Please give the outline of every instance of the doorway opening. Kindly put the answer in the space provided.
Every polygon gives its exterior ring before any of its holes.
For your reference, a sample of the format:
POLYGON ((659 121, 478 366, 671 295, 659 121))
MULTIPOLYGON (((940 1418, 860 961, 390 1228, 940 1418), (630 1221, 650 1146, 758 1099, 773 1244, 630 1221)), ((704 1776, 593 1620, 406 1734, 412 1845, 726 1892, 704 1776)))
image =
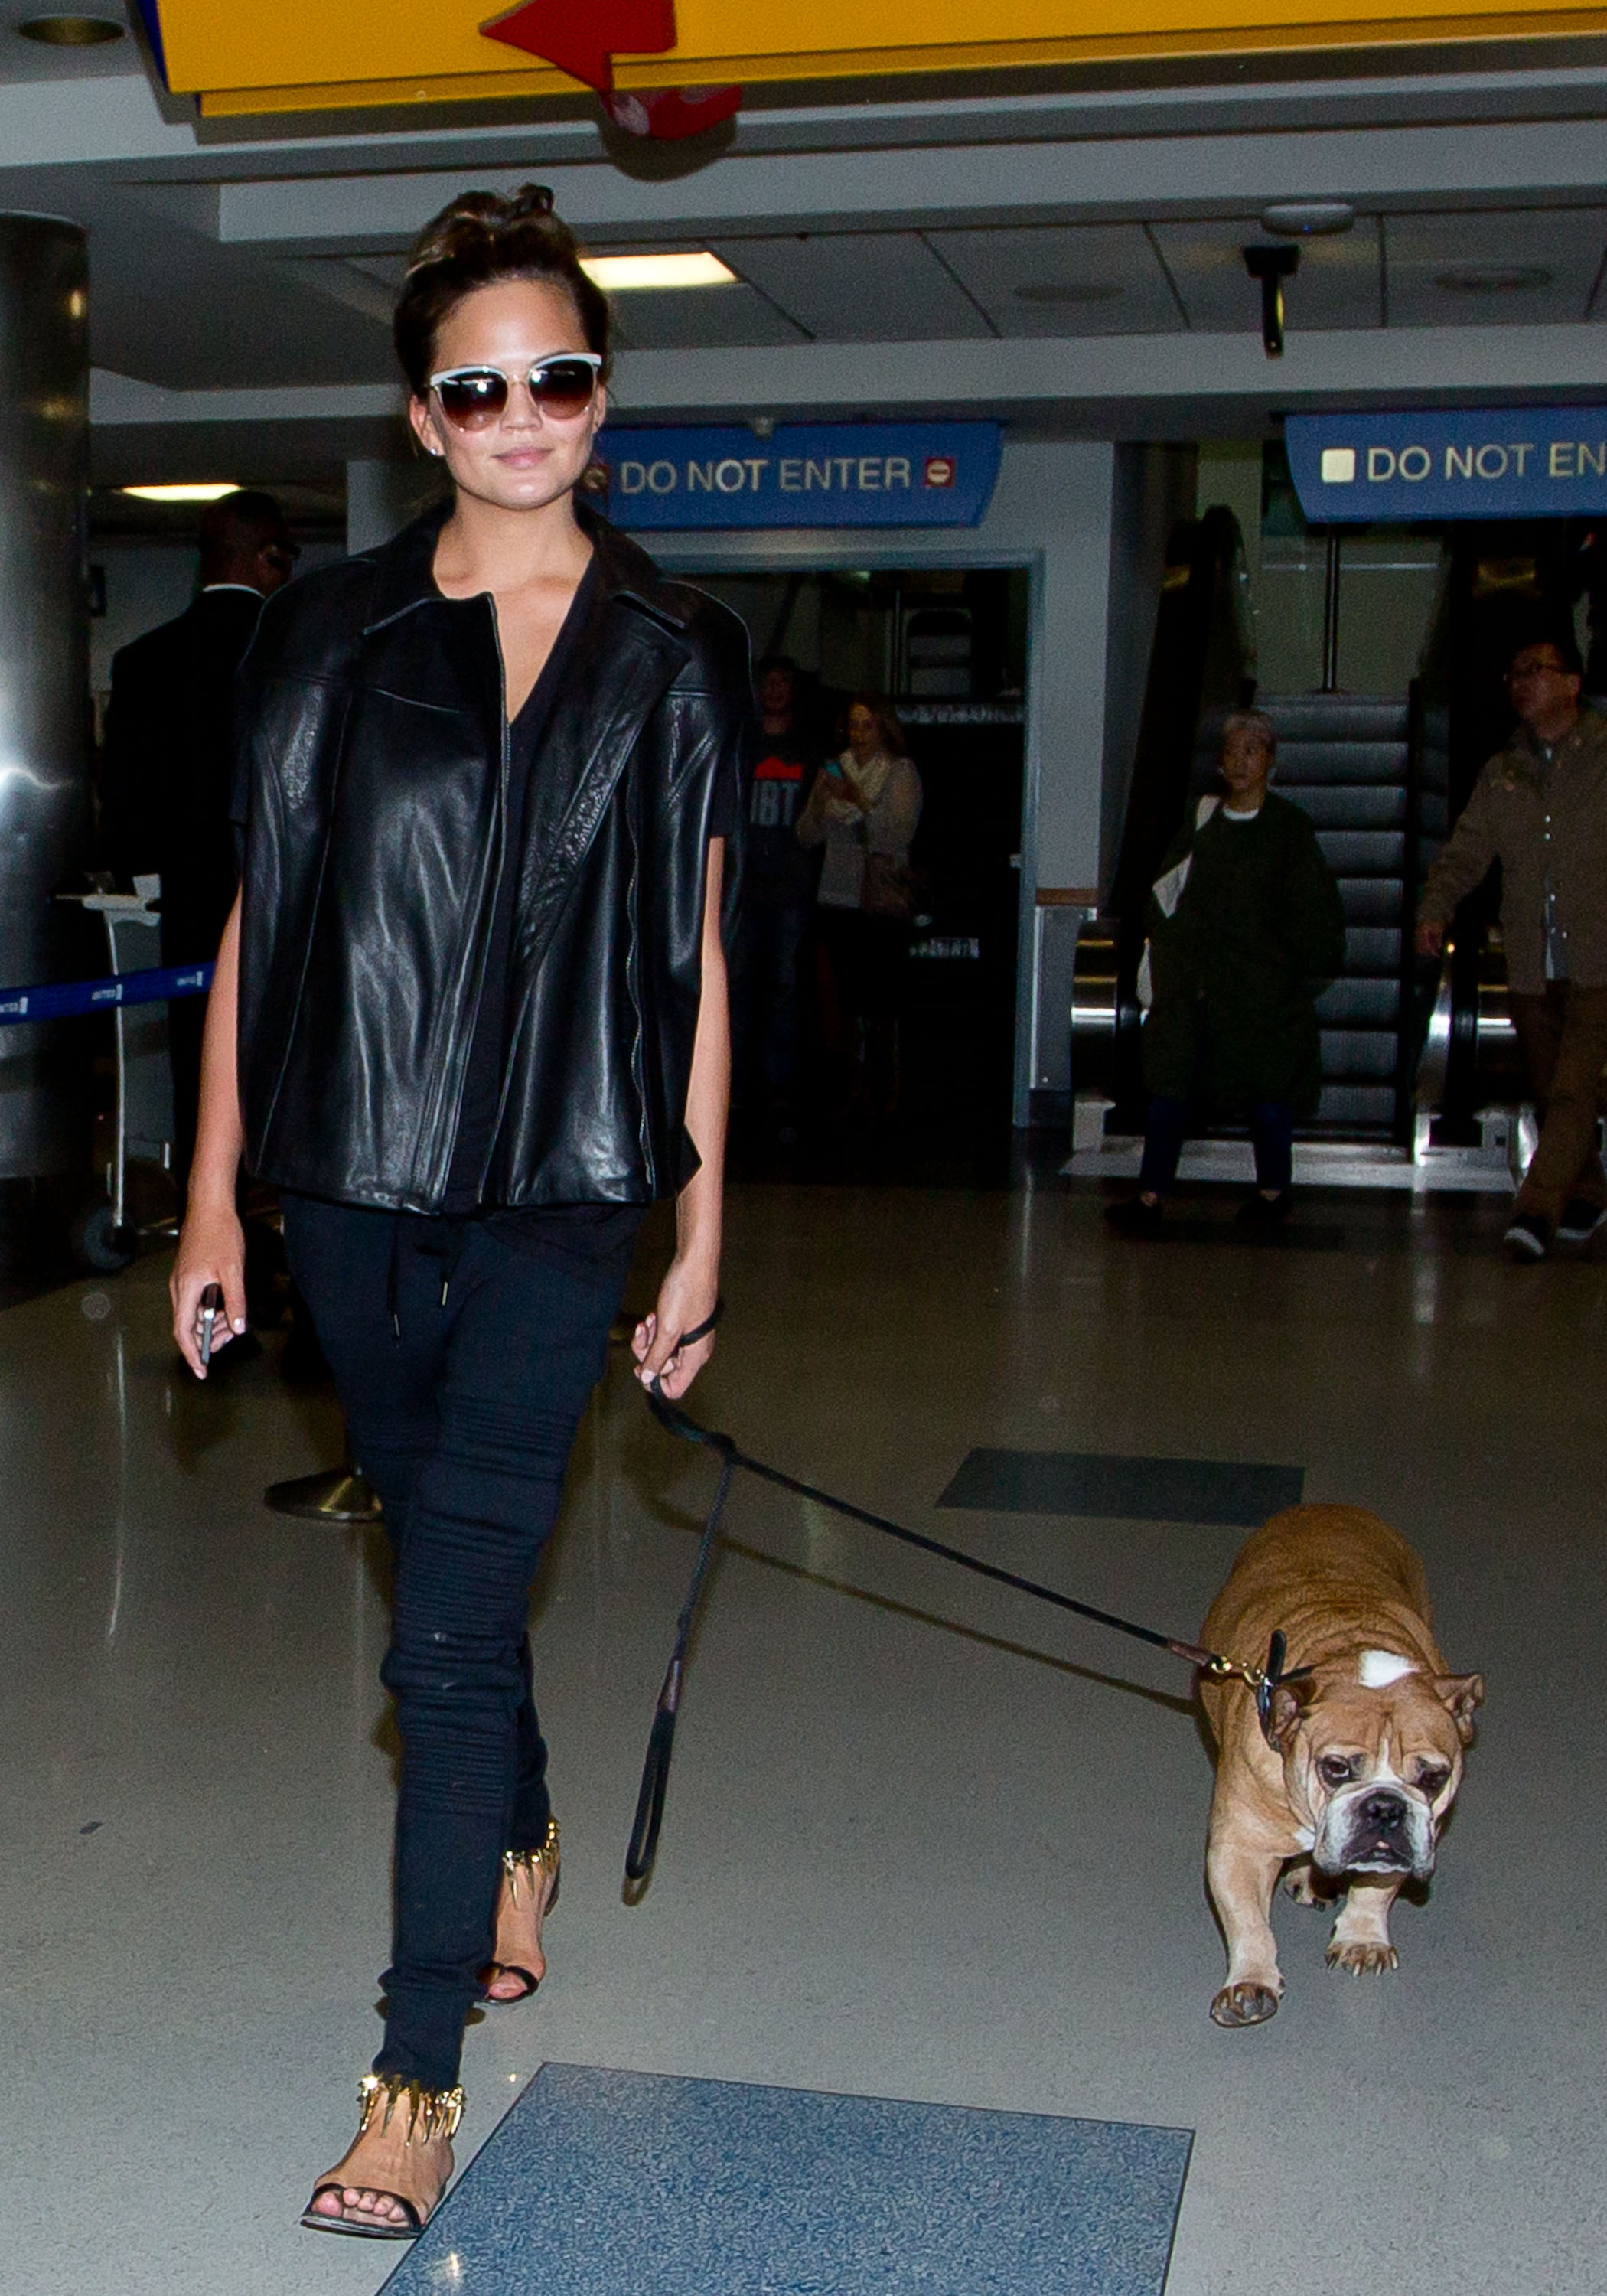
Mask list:
POLYGON ((742 1177, 1004 1185, 1011 1169, 1029 577, 1026 570, 842 568, 805 571, 690 574, 745 621, 757 669, 779 660, 791 666, 791 726, 771 714, 751 788, 748 826, 755 859, 733 989, 736 1026, 732 1168, 742 1177), (844 846, 878 847, 878 812, 844 820, 847 783, 857 776, 848 716, 857 696, 887 706, 894 723, 873 747, 905 750, 918 787, 919 818, 906 859, 843 865, 844 846), (791 925, 764 919, 801 824, 785 899, 799 908, 791 925), (839 826, 823 847, 819 829, 836 804, 839 826), (844 926, 840 911, 857 890, 861 914, 844 926))

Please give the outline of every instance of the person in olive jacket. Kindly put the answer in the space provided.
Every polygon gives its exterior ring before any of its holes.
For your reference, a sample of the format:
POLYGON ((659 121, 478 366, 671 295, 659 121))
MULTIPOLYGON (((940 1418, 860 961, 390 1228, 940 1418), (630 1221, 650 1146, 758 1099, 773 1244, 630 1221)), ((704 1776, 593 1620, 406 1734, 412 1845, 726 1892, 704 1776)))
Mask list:
POLYGON ((1607 1044, 1607 719, 1580 707, 1580 660, 1570 634, 1525 643, 1513 656, 1506 680, 1518 726, 1509 744, 1488 761, 1423 890, 1416 940, 1420 955, 1441 953, 1447 922, 1497 857, 1503 864, 1502 915, 1513 1021, 1542 1118, 1540 1139, 1519 1193, 1505 1240, 1518 1259, 1543 1259, 1552 1241, 1587 1242, 1607 1215, 1607 1180, 1595 1142, 1607 1044))
POLYGON ((1168 850, 1150 899, 1146 965, 1151 1004, 1143 1031, 1143 1070, 1151 1095, 1138 1195, 1106 1214, 1118 1231, 1133 1235, 1157 1234, 1187 1133, 1203 1114, 1247 1114, 1255 1151, 1257 1186, 1238 1216, 1250 1224, 1276 1222, 1291 1209, 1293 1124, 1316 1110, 1321 1086, 1320 1045, 1313 985, 1338 972, 1344 958, 1344 919, 1339 891, 1307 814, 1267 788, 1275 760, 1275 731, 1263 713, 1242 710, 1225 724, 1220 769, 1226 799, 1204 798, 1168 850))

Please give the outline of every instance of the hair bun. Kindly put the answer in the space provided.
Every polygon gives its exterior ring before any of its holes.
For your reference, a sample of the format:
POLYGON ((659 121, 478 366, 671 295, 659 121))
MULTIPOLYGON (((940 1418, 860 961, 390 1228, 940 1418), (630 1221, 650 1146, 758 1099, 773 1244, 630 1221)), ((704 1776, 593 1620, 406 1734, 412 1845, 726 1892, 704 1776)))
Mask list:
POLYGON ((411 252, 406 275, 409 277, 427 266, 459 259, 472 244, 496 242, 507 230, 534 222, 555 221, 553 193, 549 186, 528 183, 510 196, 489 191, 472 191, 459 195, 436 216, 419 236, 411 252))
POLYGON ((607 299, 583 270, 576 237, 554 211, 554 194, 548 185, 527 183, 511 193, 485 190, 465 191, 449 202, 422 230, 411 250, 394 322, 394 338, 400 362, 414 396, 423 393, 431 365, 435 336, 444 319, 459 300, 482 285, 514 279, 545 280, 568 296, 578 315, 586 343, 603 358, 603 378, 606 381, 611 323, 607 299))

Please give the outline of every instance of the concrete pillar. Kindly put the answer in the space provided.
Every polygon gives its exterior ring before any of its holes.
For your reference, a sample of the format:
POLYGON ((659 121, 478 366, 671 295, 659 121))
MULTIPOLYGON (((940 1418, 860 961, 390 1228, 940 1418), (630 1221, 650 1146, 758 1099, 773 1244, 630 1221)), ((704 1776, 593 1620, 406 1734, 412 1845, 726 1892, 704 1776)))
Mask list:
MULTIPOLYGON (((52 900, 86 861, 90 739, 86 535, 88 455, 87 260, 84 231, 64 220, 0 214, 0 988, 76 977, 87 952, 83 917, 52 900)), ((51 1173, 86 1160, 88 1145, 81 1087, 89 1047, 83 1021, 0 1029, 0 1181, 51 1173)))

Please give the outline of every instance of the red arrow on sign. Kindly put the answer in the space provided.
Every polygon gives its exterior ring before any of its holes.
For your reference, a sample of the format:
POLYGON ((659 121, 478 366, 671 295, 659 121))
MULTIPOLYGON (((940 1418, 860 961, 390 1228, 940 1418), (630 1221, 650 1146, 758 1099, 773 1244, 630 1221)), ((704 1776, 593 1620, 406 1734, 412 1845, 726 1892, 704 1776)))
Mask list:
POLYGON ((616 54, 662 53, 674 48, 677 38, 673 0, 527 0, 515 11, 480 27, 486 36, 515 46, 554 66, 606 95, 613 93, 612 57, 616 54))

